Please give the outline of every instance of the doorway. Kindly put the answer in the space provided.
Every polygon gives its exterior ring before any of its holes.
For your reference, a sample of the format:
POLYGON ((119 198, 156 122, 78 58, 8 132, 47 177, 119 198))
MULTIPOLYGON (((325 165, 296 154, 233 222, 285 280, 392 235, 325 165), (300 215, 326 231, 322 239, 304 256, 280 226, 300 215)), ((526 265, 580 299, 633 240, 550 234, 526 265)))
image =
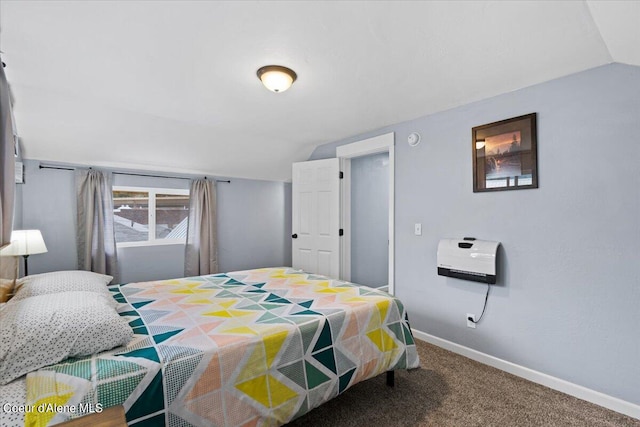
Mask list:
POLYGON ((388 151, 359 157, 351 158, 351 282, 384 289, 388 287, 388 246, 389 242, 388 227, 389 177, 388 173, 389 163, 388 151))
MULTIPOLYGON (((341 258, 340 267, 340 278, 358 283, 358 276, 372 264, 365 261, 362 266, 352 266, 352 260, 358 262, 362 254, 359 248, 363 241, 354 242, 354 239, 361 239, 360 233, 374 232, 373 228, 368 229, 366 223, 360 224, 352 224, 353 220, 358 221, 357 217, 352 219, 352 212, 355 208, 357 213, 360 209, 353 204, 360 201, 360 192, 356 187, 357 195, 352 194, 353 178, 353 167, 361 169, 360 163, 362 158, 370 157, 369 161, 363 159, 363 163, 374 161, 375 157, 370 156, 379 154, 386 155, 387 191, 387 198, 386 203, 378 199, 387 213, 386 217, 387 223, 387 245, 379 236, 384 235, 384 232, 376 231, 377 236, 376 252, 382 252, 386 247, 386 265, 387 281, 380 286, 373 286, 393 294, 395 289, 394 275, 394 213, 394 133, 389 133, 337 147, 336 155, 340 160, 343 177, 341 181, 341 227, 345 229, 340 249, 341 258)), ((382 186, 383 177, 376 180, 382 186)), ((381 283, 380 279, 375 279, 377 283, 381 283)), ((360 175, 360 170, 355 172, 360 175)), ((376 159, 382 161, 382 157, 376 159)), ((376 271, 376 275, 382 274, 376 271)))

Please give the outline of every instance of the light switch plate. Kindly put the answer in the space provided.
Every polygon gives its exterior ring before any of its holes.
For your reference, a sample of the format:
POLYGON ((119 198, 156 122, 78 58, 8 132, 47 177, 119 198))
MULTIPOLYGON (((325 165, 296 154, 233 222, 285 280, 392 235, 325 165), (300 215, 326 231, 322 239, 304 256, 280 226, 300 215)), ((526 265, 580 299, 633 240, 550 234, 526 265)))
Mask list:
POLYGON ((414 228, 414 234, 418 236, 422 235, 422 227, 421 223, 415 223, 414 228))

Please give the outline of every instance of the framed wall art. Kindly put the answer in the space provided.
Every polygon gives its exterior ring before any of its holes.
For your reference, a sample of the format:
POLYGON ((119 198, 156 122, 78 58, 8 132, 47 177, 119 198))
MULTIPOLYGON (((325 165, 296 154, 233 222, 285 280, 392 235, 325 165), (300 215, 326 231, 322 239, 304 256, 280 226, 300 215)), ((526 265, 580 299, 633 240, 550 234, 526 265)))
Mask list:
POLYGON ((472 130, 473 174, 473 192, 483 192, 538 188, 536 112, 525 115, 475 127, 472 130))

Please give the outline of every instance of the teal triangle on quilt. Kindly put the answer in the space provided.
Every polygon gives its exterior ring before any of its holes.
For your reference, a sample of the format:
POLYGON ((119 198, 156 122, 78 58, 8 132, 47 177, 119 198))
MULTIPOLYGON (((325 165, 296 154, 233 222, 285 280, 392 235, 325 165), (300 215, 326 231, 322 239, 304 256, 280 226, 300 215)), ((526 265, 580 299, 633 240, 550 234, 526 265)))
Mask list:
POLYGON ((101 403, 105 408, 108 407, 122 404, 134 391, 146 376, 148 372, 139 372, 110 381, 98 383, 96 387, 97 401, 101 403))
POLYGON ((146 327, 144 326, 140 326, 142 327, 133 327, 132 329, 135 335, 148 335, 148 331, 146 327))
POLYGON ((227 277, 209 276, 210 277, 206 277, 206 281, 213 284, 221 284, 227 281, 228 279, 227 277))
POLYGON ((399 321, 395 323, 389 324, 387 326, 394 334, 397 339, 401 342, 405 342, 405 339, 403 335, 402 329, 402 325, 399 321))
POLYGON ((290 304, 291 302, 285 299, 278 295, 271 293, 265 300, 265 302, 271 302, 286 303, 290 304))
MULTIPOLYGON (((126 414, 128 420, 135 420, 139 418, 153 414, 164 409, 164 394, 162 378, 162 372, 158 371, 152 380, 138 398, 129 409, 126 414)), ((161 419, 164 421, 164 414, 161 419)))
POLYGON ((356 368, 351 369, 353 370, 348 371, 344 374, 339 377, 339 393, 341 393, 346 390, 356 370, 356 368))
POLYGON ((153 335, 153 337, 154 341, 158 344, 185 330, 183 329, 178 329, 180 330, 171 331, 163 333, 157 335, 153 335))
POLYGON ((265 311, 265 309, 259 305, 252 301, 248 301, 237 305, 235 308, 236 309, 248 310, 253 311, 265 311))
POLYGON ((295 315, 312 315, 321 316, 322 314, 312 310, 305 310, 295 313, 291 313, 290 315, 294 316, 295 315))
POLYGON ((144 326, 144 323, 141 318, 138 318, 129 322, 129 326, 133 328, 135 327, 144 326))
MULTIPOLYGON (((129 414, 127 411, 127 423, 129 427, 161 427, 165 426, 164 411, 162 413, 146 419, 142 420, 136 422, 129 419, 129 414)), ((179 426, 184 427, 189 426, 182 424, 178 424, 179 426)))
POLYGON ((122 298, 124 297, 123 294, 116 289, 117 290, 110 290, 111 293, 113 298, 122 298))
POLYGON ((68 359, 69 363, 61 363, 50 367, 57 372, 90 380, 92 377, 91 359, 72 361, 68 359))
POLYGON ((168 363, 165 367, 164 372, 164 376, 167 387, 167 400, 170 405, 174 400, 177 395, 183 388, 192 375, 198 365, 203 358, 203 354, 198 354, 196 356, 180 360, 179 363, 168 363))
POLYGON ((405 339, 405 343, 408 345, 412 345, 415 344, 411 333, 405 325, 403 325, 404 335, 405 339))
POLYGON ((223 291, 222 291, 215 296, 217 298, 238 298, 238 295, 232 292, 225 290, 223 291))
POLYGON ((356 363, 347 356, 336 347, 334 347, 334 352, 336 360, 337 370, 337 374, 341 375, 350 370, 357 367, 356 363))
POLYGON ((266 283, 257 283, 256 284, 252 284, 250 285, 258 288, 262 288, 266 283))
POLYGON ((332 345, 332 337, 330 325, 328 321, 325 321, 321 332, 319 336, 313 349, 313 352, 320 350, 332 345))
POLYGON ((150 300, 146 300, 148 301, 143 301, 130 304, 135 308, 140 308, 154 301, 150 300))
POLYGON ((312 322, 306 322, 300 325, 299 329, 302 336, 303 346, 303 350, 306 355, 312 342, 316 334, 317 330, 319 326, 319 321, 316 320, 312 322))
POLYGON ((269 303, 263 303, 259 305, 268 310, 272 310, 277 309, 282 307, 283 306, 279 304, 269 303))
POLYGON ((126 303, 126 301, 125 297, 121 294, 116 294, 118 295, 114 295, 113 297, 117 302, 122 303, 126 303))
POLYGON ((261 294, 255 294, 257 295, 249 294, 245 294, 242 296, 246 299, 248 299, 255 302, 262 302, 263 298, 264 300, 264 295, 263 293, 261 294))
POLYGON ((269 312, 265 312, 257 321, 257 323, 260 323, 268 321, 279 317, 269 312))
POLYGON ((317 368, 307 361, 305 361, 306 374, 307 382, 307 389, 311 390, 324 383, 331 380, 331 378, 324 374, 317 368))
POLYGON ((227 281, 223 284, 228 285, 242 285, 244 286, 245 284, 236 280, 232 278, 229 278, 231 279, 227 281))
POLYGON ((303 363, 302 361, 298 361, 294 363, 283 367, 278 369, 280 373, 290 380, 294 382, 302 388, 306 390, 306 386, 304 370, 303 363))
POLYGON ((130 357, 140 357, 160 363, 160 360, 156 351, 154 347, 146 347, 144 348, 138 349, 124 353, 119 353, 115 356, 130 357))
POLYGON ((268 292, 262 289, 252 289, 254 290, 249 290, 245 292, 256 293, 266 293, 268 292))
MULTIPOLYGON (((144 366, 125 360, 118 360, 97 358, 95 368, 98 381, 133 373, 148 370, 144 366)), ((88 379, 92 377, 84 377, 88 379)))
POLYGON ((400 358, 396 364, 393 368, 396 369, 407 369, 407 352, 405 351, 404 350, 400 358))
POLYGON ((124 317, 125 316, 139 316, 138 312, 136 311, 131 310, 129 311, 120 312, 119 315, 124 317))
POLYGON ((337 370, 336 368, 334 352, 332 347, 315 354, 313 354, 313 358, 319 362, 334 373, 337 374, 337 370))
POLYGON ((308 309, 311 308, 312 303, 313 305, 314 300, 309 300, 307 301, 298 303, 298 305, 302 306, 308 309))

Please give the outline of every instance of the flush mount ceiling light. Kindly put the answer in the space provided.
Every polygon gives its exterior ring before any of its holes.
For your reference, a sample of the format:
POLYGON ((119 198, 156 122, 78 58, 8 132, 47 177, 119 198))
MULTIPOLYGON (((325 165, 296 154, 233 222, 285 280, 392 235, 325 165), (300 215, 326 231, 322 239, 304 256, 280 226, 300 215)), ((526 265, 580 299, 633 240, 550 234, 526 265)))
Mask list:
POLYGON ((277 93, 286 91, 294 83, 297 78, 297 74, 292 70, 284 66, 272 65, 268 65, 257 70, 257 75, 265 87, 270 90, 277 93))

